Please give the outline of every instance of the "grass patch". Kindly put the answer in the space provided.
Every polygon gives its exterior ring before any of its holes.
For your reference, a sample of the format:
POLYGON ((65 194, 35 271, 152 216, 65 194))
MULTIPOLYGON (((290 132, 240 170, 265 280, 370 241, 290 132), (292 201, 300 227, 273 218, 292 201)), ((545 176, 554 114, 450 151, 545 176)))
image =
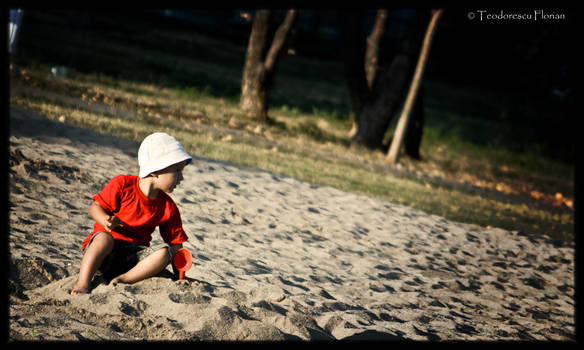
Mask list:
MULTIPOLYGON (((28 109, 56 120, 66 115, 66 122, 101 132, 139 141, 152 132, 161 130, 171 133, 181 140, 189 152, 201 156, 257 168, 301 179, 316 184, 325 185, 410 206, 454 220, 546 234, 556 238, 568 238, 572 234, 573 218, 569 212, 559 212, 538 208, 523 202, 513 203, 488 193, 450 186, 439 180, 429 181, 379 167, 379 159, 383 154, 371 154, 359 157, 360 151, 340 145, 343 157, 328 156, 322 139, 324 134, 313 119, 308 119, 290 130, 273 130, 281 133, 281 142, 269 145, 244 139, 237 141, 225 141, 222 128, 203 131, 193 127, 197 123, 187 118, 156 117, 156 109, 141 114, 139 105, 130 105, 128 101, 150 100, 149 94, 141 95, 149 86, 131 89, 139 92, 129 93, 127 89, 112 89, 110 84, 101 86, 95 83, 91 89, 103 91, 111 96, 89 104, 84 104, 41 93, 55 84, 51 91, 83 91, 86 79, 74 80, 56 79, 38 72, 29 74, 35 77, 32 81, 44 81, 39 90, 15 90, 11 97, 11 104, 15 107, 28 109), (119 106, 130 106, 130 115, 122 118, 121 114, 96 111, 94 107, 104 105, 104 101, 116 101, 119 106), (68 83, 78 88, 65 87, 68 83), (320 149, 323 153, 314 152, 320 149)), ((161 92, 155 104, 161 109, 170 105, 180 106, 185 103, 181 94, 170 89, 161 92)), ((214 110, 207 121, 228 120, 227 104, 216 98, 213 103, 202 103, 209 110, 214 110), (217 118, 217 114, 223 114, 223 118, 217 118)), ((253 139, 264 136, 251 133, 253 139)), ((126 84, 120 81, 119 86, 126 84)))

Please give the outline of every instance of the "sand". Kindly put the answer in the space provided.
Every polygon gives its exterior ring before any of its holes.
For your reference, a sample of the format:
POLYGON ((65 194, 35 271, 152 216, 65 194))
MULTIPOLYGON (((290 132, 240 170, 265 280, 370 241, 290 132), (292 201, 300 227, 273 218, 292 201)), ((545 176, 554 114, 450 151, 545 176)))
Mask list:
MULTIPOLYGON (((90 233, 93 223, 88 213, 91 198, 116 174, 137 174, 137 143, 62 124, 23 110, 11 109, 9 148, 9 307, 8 336, 10 340, 196 340, 202 341, 245 340, 333 340, 338 339, 421 340, 575 340, 574 247, 544 238, 535 238, 522 233, 455 222, 383 200, 365 197, 279 175, 197 156, 184 172, 185 179, 171 196, 179 207, 189 240, 185 245, 193 254, 194 264, 181 282, 173 279, 168 269, 156 277, 131 285, 108 286, 97 279, 90 295, 69 296, 79 268, 82 240, 90 233)), ((153 241, 161 241, 157 230, 153 241)))

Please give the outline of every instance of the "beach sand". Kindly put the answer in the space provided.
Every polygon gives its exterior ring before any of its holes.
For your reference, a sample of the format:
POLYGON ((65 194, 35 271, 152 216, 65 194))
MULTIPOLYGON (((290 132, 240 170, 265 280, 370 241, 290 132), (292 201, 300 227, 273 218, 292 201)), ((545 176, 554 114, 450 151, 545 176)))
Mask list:
MULTIPOLYGON (((575 340, 574 247, 559 242, 495 228, 458 223, 408 207, 305 182, 285 176, 196 156, 192 164, 185 168, 184 180, 171 196, 178 205, 189 240, 186 244, 195 260, 184 281, 172 280, 170 268, 156 277, 131 285, 108 286, 97 280, 91 294, 72 297, 68 294, 76 279, 82 254, 81 243, 94 226, 88 212, 92 197, 116 174, 137 174, 137 143, 56 122, 23 110, 11 109, 9 149, 9 306, 8 337, 12 340, 288 340, 368 339, 383 340, 575 340)), ((161 241, 157 230, 153 241, 161 241)))

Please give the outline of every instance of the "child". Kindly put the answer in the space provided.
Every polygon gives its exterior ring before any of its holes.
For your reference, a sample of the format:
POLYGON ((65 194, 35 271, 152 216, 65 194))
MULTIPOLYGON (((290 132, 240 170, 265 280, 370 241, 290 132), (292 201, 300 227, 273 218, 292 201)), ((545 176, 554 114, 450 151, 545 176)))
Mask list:
POLYGON ((134 283, 156 275, 172 262, 175 253, 188 238, 183 229, 180 214, 176 205, 168 195, 183 180, 182 169, 191 162, 192 158, 175 138, 165 133, 153 133, 144 139, 138 150, 139 176, 118 175, 109 181, 100 193, 94 196, 89 212, 95 222, 93 232, 84 240, 82 248, 85 252, 82 259, 78 278, 70 295, 89 294, 92 278, 99 268, 106 280, 110 280, 110 284, 125 283, 134 283), (149 247, 153 232, 157 226, 166 245, 155 247, 149 247))

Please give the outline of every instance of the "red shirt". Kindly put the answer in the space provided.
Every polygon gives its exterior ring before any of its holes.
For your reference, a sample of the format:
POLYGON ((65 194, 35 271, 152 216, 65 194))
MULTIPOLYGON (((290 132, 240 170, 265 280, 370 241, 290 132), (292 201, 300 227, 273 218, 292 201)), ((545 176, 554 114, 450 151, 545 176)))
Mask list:
MULTIPOLYGON (((172 199, 164 191, 159 191, 157 198, 151 200, 143 194, 139 187, 139 176, 118 175, 109 181, 100 193, 94 196, 93 200, 99 204, 108 214, 117 216, 125 225, 110 232, 114 239, 121 240, 144 246, 149 246, 154 230, 158 226, 163 240, 168 244, 180 244, 185 242, 188 238, 182 227, 182 222, 178 208, 172 199)), ((103 225, 95 223, 93 232, 83 241, 82 250, 86 247, 94 234, 101 231, 106 231, 103 225)))

